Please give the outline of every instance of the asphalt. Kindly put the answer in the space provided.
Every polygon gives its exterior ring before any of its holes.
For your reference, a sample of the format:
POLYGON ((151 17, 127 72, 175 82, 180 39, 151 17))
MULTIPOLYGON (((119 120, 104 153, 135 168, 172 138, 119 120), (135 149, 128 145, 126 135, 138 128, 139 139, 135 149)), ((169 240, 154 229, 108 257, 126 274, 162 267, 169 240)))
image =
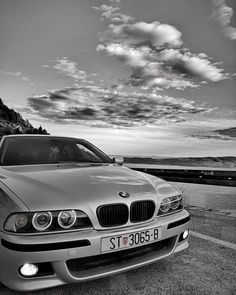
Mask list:
MULTIPOLYGON (((236 218, 233 213, 236 207, 236 196, 235 189, 226 191, 223 187, 219 189, 219 187, 204 185, 189 184, 185 186, 186 204, 190 213, 192 222, 191 223, 190 248, 173 256, 148 266, 144 267, 118 275, 84 283, 69 285, 38 291, 27 293, 40 295, 59 294, 106 295, 110 294, 115 295, 122 294, 149 295, 153 294, 170 295, 174 294, 193 295, 236 295, 236 218), (221 199, 220 206, 216 206, 217 202, 205 202, 206 206, 194 203, 195 197, 203 193, 206 199, 214 200, 214 196, 218 194, 221 199), (225 190, 225 199, 221 197, 225 190), (231 206, 228 205, 232 202, 231 206)), ((6 295, 23 294, 9 290, 0 284, 0 295, 6 295)))
POLYGON ((209 210, 219 210, 223 212, 234 213, 236 218, 236 187, 232 187, 215 185, 200 184, 171 182, 176 186, 182 191, 185 198, 185 202, 186 206, 195 206, 209 210))

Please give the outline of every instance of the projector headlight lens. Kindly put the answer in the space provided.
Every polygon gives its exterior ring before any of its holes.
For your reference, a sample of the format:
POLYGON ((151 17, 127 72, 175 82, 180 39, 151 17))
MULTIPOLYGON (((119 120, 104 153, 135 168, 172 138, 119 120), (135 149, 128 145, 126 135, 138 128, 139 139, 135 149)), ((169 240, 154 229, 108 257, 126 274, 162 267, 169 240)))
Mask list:
POLYGON ((176 210, 180 204, 180 198, 181 200, 180 196, 173 196, 175 197, 171 197, 170 200, 171 202, 170 207, 172 210, 176 210))
POLYGON ((52 216, 51 212, 43 212, 39 213, 35 213, 32 220, 32 225, 33 223, 34 228, 40 231, 46 230, 51 224, 52 222, 52 216))
POLYGON ((163 213, 167 213, 169 211, 170 207, 170 199, 169 198, 165 198, 162 202, 160 208, 160 209, 163 213))
POLYGON ((74 210, 68 210, 66 211, 62 211, 59 213, 58 220, 59 225, 63 228, 69 228, 73 226, 76 221, 76 214, 74 210))

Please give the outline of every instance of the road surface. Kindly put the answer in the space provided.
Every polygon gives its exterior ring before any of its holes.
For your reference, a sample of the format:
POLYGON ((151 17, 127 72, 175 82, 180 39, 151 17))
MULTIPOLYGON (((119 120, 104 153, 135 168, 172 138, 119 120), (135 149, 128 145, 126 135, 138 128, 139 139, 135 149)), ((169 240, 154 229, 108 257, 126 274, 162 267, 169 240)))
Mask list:
POLYGON ((186 206, 191 207, 198 207, 203 208, 207 210, 217 211, 219 214, 222 213, 235 216, 236 218, 236 187, 219 186, 209 185, 193 184, 187 183, 171 182, 182 191, 185 198, 185 202, 186 206))

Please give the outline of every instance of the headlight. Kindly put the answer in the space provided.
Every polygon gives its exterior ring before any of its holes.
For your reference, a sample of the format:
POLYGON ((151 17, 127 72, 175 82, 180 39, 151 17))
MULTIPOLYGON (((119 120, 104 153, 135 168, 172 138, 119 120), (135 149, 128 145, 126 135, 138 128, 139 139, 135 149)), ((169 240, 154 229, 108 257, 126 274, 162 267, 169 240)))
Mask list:
POLYGON ((69 228, 73 226, 76 221, 76 214, 74 210, 69 210, 71 211, 67 210, 69 211, 62 211, 59 213, 58 220, 58 224, 63 228, 69 228))
POLYGON ((176 211, 183 209, 183 199, 181 195, 178 195, 176 196, 165 198, 162 200, 159 210, 158 215, 162 215, 174 213, 176 211))
POLYGON ((170 199, 169 198, 165 198, 162 202, 160 206, 160 209, 162 213, 167 213, 169 210, 171 206, 170 205, 170 199))
POLYGON ((79 229, 92 228, 92 224, 87 214, 80 210, 62 210, 64 211, 31 212, 27 212, 11 214, 6 220, 4 224, 4 230, 9 232, 22 233, 31 233, 58 232, 64 230, 74 230, 79 229))
POLYGON ((28 218, 26 214, 20 214, 18 215, 17 216, 15 222, 16 227, 19 228, 24 228, 28 223, 28 218))
POLYGON ((180 196, 173 196, 175 197, 171 197, 170 200, 170 207, 172 210, 176 210, 179 206, 182 199, 180 196))
POLYGON ((51 212, 41 212, 39 213, 35 213, 32 220, 33 227, 37 230, 41 231, 45 230, 51 225, 52 221, 52 216, 51 212))

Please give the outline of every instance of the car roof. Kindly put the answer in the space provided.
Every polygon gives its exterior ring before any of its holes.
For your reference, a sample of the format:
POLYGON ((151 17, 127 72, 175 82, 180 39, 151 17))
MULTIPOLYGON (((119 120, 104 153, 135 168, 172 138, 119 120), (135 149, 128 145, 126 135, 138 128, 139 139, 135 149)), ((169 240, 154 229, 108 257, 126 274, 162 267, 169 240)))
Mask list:
POLYGON ((74 137, 63 136, 53 135, 49 135, 33 134, 13 134, 11 135, 4 135, 3 134, 2 139, 6 138, 19 137, 41 137, 56 138, 63 138, 72 139, 83 140, 85 139, 74 137))

